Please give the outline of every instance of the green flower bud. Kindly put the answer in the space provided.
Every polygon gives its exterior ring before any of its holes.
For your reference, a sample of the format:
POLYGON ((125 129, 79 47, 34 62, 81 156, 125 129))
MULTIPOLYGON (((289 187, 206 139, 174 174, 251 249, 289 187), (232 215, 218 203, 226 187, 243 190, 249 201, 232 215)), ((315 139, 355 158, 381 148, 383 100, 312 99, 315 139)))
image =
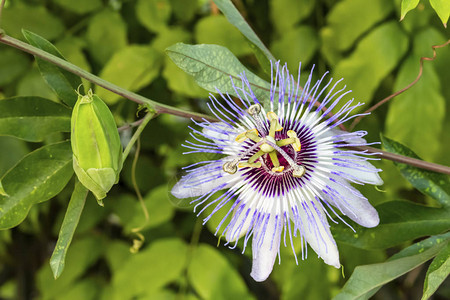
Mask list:
POLYGON ((122 148, 117 128, 112 114, 106 104, 96 95, 90 90, 87 95, 83 96, 79 95, 78 99, 73 109, 71 123, 71 142, 73 154, 73 164, 74 170, 80 182, 95 195, 99 204, 103 206, 102 199, 106 197, 106 194, 119 179, 119 174, 122 167, 122 148))

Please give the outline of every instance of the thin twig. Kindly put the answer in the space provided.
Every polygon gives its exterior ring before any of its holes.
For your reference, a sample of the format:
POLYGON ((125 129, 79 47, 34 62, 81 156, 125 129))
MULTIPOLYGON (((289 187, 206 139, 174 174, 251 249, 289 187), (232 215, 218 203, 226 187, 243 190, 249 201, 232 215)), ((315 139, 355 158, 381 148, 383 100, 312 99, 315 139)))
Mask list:
POLYGON ((420 60, 420 67, 419 72, 415 80, 409 84, 409 85, 398 91, 385 98, 377 103, 367 110, 360 116, 354 119, 352 123, 349 128, 349 131, 352 131, 357 124, 367 115, 364 115, 373 111, 385 103, 409 89, 416 84, 421 77, 423 72, 423 61, 433 61, 436 57, 436 51, 435 49, 444 47, 450 44, 450 40, 449 40, 443 44, 439 45, 435 45, 431 47, 433 51, 433 57, 421 57, 420 60))
POLYGON ((139 126, 144 120, 144 118, 142 119, 140 119, 136 121, 122 126, 117 129, 120 132, 125 131, 125 130, 139 126))
POLYGON ((142 132, 150 120, 155 116, 155 112, 148 112, 146 116, 142 119, 137 121, 138 123, 140 120, 140 124, 130 141, 123 152, 122 160, 124 163, 126 159, 134 144, 139 138, 142 132))

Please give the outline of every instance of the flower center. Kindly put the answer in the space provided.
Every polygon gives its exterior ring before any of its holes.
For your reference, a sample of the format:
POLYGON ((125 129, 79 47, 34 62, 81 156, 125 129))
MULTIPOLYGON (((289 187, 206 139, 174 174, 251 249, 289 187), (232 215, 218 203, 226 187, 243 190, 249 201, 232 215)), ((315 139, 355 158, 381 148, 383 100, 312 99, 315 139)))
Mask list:
MULTIPOLYGON (((295 131, 291 130, 287 131, 288 138, 275 140, 275 133, 283 129, 278 120, 278 117, 273 111, 266 114, 270 124, 269 134, 261 138, 256 128, 243 132, 236 137, 236 142, 241 143, 248 139, 252 140, 256 143, 239 155, 239 156, 223 165, 223 170, 233 175, 237 170, 237 168, 246 168, 244 167, 259 168, 263 167, 274 173, 280 173, 291 170, 294 177, 301 177, 305 172, 304 167, 299 165, 295 162, 296 155, 301 149, 301 144, 295 131), (246 161, 240 161, 245 157, 254 152, 255 149, 260 149, 255 153, 246 161)), ((260 117, 261 107, 257 104, 253 104, 247 111, 256 121, 258 128, 262 127, 260 117)))

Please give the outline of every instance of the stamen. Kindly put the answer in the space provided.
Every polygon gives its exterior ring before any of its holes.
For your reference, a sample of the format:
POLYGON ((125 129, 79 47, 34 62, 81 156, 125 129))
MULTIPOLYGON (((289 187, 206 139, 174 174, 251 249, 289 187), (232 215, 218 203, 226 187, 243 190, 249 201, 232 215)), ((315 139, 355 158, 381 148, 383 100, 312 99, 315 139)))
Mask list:
POLYGON ((293 169, 293 176, 295 177, 299 177, 303 176, 305 172, 305 168, 302 166, 297 164, 283 149, 276 145, 276 143, 272 143, 272 142, 266 139, 265 143, 273 147, 274 149, 275 150, 281 154, 293 169))
POLYGON ((270 158, 274 167, 279 167, 280 165, 277 155, 276 151, 273 151, 269 153, 270 158))
POLYGON ((293 142, 292 146, 296 152, 299 152, 301 149, 301 144, 296 132, 292 130, 289 130, 288 129, 287 134, 290 138, 294 139, 294 144, 293 142))
POLYGON ((239 168, 249 167, 256 168, 260 168, 262 166, 261 162, 252 163, 248 162, 240 162, 238 165, 239 168))
MULTIPOLYGON (((223 167, 223 171, 224 171, 230 174, 235 174, 237 171, 237 166, 239 162, 242 158, 246 156, 256 148, 260 147, 264 142, 264 140, 261 140, 253 145, 244 152, 240 154, 231 161, 224 163, 223 167)), ((255 161, 257 159, 256 157, 255 161)))
POLYGON ((248 161, 249 163, 253 163, 254 162, 263 155, 265 154, 265 152, 261 150, 260 150, 251 157, 250 158, 248 161))
POLYGON ((278 120, 278 116, 273 112, 268 112, 267 114, 267 118, 268 118, 270 123, 269 136, 273 138, 275 138, 275 132, 278 131, 280 131, 284 128, 279 124, 278 120))

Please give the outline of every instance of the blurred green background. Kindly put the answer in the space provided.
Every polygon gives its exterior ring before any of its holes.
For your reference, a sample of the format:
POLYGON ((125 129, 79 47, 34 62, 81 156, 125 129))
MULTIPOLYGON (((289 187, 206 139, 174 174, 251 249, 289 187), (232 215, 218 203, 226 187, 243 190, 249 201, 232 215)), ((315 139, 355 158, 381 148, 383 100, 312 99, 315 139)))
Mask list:
MULTIPOLYGON (((187 201, 178 201, 169 195, 170 188, 181 174, 181 167, 201 159, 193 155, 184 156, 181 144, 188 136, 190 120, 162 114, 148 125, 141 138, 141 151, 136 171, 137 182, 151 217, 147 224, 132 185, 131 168, 132 154, 125 163, 120 182, 108 195, 102 209, 90 195, 83 213, 61 277, 55 281, 48 264, 74 183, 70 183, 54 200, 34 206, 25 221, 14 229, 0 232, 0 299, 329 299, 340 290, 357 265, 381 262, 401 248, 396 247, 385 250, 363 250, 339 243, 343 271, 327 266, 310 250, 308 259, 296 265, 290 249, 282 247, 281 262, 266 282, 256 283, 250 277, 251 251, 233 250, 218 244, 214 231, 220 219, 217 215, 204 228, 187 201), (145 242, 138 254, 131 254, 129 250, 137 236, 131 230, 144 225, 145 242)), ((23 40, 21 28, 34 32, 53 42, 67 60, 111 82, 160 102, 205 113, 208 93, 200 87, 165 55, 165 48, 178 42, 194 44, 220 44, 231 50, 245 66, 266 80, 271 79, 260 67, 248 42, 226 19, 211 1, 201 0, 8 0, 3 13, 2 27, 9 35, 23 40)), ((329 69, 335 79, 343 78, 357 101, 366 102, 366 108, 410 83, 418 74, 420 56, 432 56, 431 46, 444 43, 450 36, 427 1, 423 1, 400 22, 400 0, 319 0, 238 0, 233 2, 275 57, 288 64, 292 73, 297 74, 299 62, 307 75, 314 64, 317 77, 329 69)), ((426 160, 450 166, 450 118, 445 114, 450 98, 450 52, 448 47, 439 49, 436 61, 425 63, 423 76, 414 87, 364 119, 356 128, 368 130, 368 141, 378 141, 380 133, 405 144, 426 160)), ((42 78, 32 56, 1 44, 0 49, 0 98, 32 95, 59 101, 42 78)), ((400 198, 433 205, 434 201, 412 189, 389 160, 376 163, 383 171, 381 175, 385 183, 381 192, 370 186, 360 188, 373 205, 400 198)), ((426 267, 420 267, 382 288, 373 299, 420 299, 426 267)), ((118 96, 84 81, 85 88, 91 87, 110 106, 119 127, 136 119, 137 105, 118 96)), ((0 177, 36 145, 2 135, 0 139, 0 177)), ((445 282, 433 299, 449 299, 450 282, 445 282)), ((46 139, 47 144, 62 137, 59 133, 46 139)), ((124 131, 121 138, 126 142, 131 136, 131 131, 124 131)))

